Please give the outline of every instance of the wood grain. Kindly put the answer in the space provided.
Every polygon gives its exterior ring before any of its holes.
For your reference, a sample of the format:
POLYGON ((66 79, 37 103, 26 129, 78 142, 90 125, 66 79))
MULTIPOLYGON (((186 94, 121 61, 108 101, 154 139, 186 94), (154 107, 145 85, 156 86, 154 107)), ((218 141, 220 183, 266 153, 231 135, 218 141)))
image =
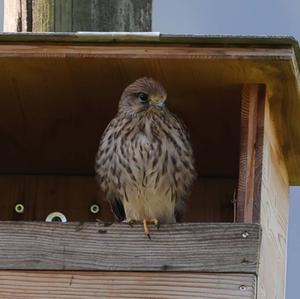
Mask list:
POLYGON ((260 260, 260 265, 258 275, 258 299, 281 298, 285 298, 286 270, 287 242, 288 219, 289 199, 289 194, 288 173, 286 167, 285 160, 279 144, 278 134, 276 129, 278 120, 272 118, 271 109, 268 100, 266 106, 263 157, 263 177, 261 193, 261 202, 260 207, 261 211, 260 222, 263 230, 260 260))
POLYGON ((142 225, 137 225, 132 228, 128 224, 110 225, 95 223, 65 223, 11 222, 1 222, 0 227, 0 269, 53 270, 147 271, 161 271, 220 272, 256 273, 258 266, 258 257, 260 242, 260 226, 252 224, 227 224, 223 223, 201 224, 185 224, 163 225, 158 231, 151 227, 151 241, 144 235, 142 225), (242 236, 247 231, 247 237, 242 236))
POLYGON ((16 1, 5 1, 4 10, 4 19, 3 26, 4 24, 3 30, 7 32, 19 32, 23 30, 26 30, 23 24, 22 19, 25 17, 26 20, 26 16, 22 16, 22 12, 21 5, 25 2, 22 0, 23 1, 18 1, 14 0, 16 1))
POLYGON ((42 1, 32 1, 32 3, 31 7, 23 6, 22 9, 22 13, 27 14, 32 14, 31 24, 29 25, 34 33, 35 31, 42 32, 53 32, 55 28, 55 0, 44 0, 42 1))
POLYGON ((257 122, 255 148, 255 154, 254 158, 255 160, 254 171, 253 176, 254 174, 254 179, 253 186, 254 184, 253 195, 253 204, 252 223, 261 223, 261 195, 262 183, 263 179, 262 176, 263 162, 264 140, 265 113, 266 97, 266 86, 260 84, 257 99, 258 99, 257 108, 257 122))
POLYGON ((146 0, 141 1, 137 0, 112 0, 108 1, 98 0, 39 0, 33 1, 21 0, 4 0, 7 14, 4 21, 4 30, 11 32, 25 32, 29 31, 38 32, 52 32, 56 31, 60 32, 85 31, 123 31, 127 31, 142 32, 151 31, 152 17, 152 0, 146 0), (26 15, 32 15, 32 18, 27 19, 26 15), (31 5, 27 5, 29 1, 31 5))
POLYGON ((0 271, 0 297, 3 299, 38 299, 83 298, 87 299, 96 298, 126 298, 171 299, 175 298, 182 299, 186 298, 211 299, 255 299, 256 277, 252 274, 207 274, 203 273, 199 274, 187 273, 146 273, 142 272, 138 273, 110 272, 80 272, 18 271, 0 271))
POLYGON ((44 221, 51 212, 58 211, 64 214, 68 221, 94 221, 98 218, 105 220, 112 220, 110 209, 100 196, 98 184, 93 176, 50 176, 44 175, 40 176, 11 175, 7 176, 0 176, 0 220, 31 221, 44 221), (14 206, 18 203, 22 203, 25 208, 24 214, 19 214, 14 211, 14 206), (92 214, 89 207, 93 204, 98 204, 101 209, 99 214, 92 214))
POLYGON ((18 46, 18 40, 15 42, 2 42, 1 47, 0 56, 19 57, 53 57, 57 58, 60 57, 64 58, 78 56, 76 57, 95 58, 133 58, 180 59, 190 59, 194 60, 201 59, 209 60, 216 59, 227 59, 231 60, 242 59, 249 60, 254 59, 261 60, 267 64, 268 60, 289 61, 293 58, 293 50, 288 48, 280 49, 252 48, 244 48, 232 47, 228 48, 210 47, 200 47, 196 45, 180 45, 176 44, 166 45, 165 44, 159 45, 155 43, 145 43, 133 44, 121 43, 116 47, 109 44, 113 40, 113 36, 108 36, 107 42, 101 42, 96 45, 88 44, 83 46, 74 42, 69 44, 49 43, 44 44, 37 41, 37 43, 24 43, 21 38, 18 46))
MULTIPOLYGON (((94 221, 98 218, 107 221, 112 221, 113 217, 109 206, 101 192, 94 176, 30 175, 0 175, 0 220, 44 221, 50 212, 58 211, 63 213, 66 217, 68 221, 94 221), (25 206, 25 210, 23 214, 19 214, 14 211, 14 205, 21 202, 25 206), (97 203, 100 207, 100 214, 93 214, 90 211, 90 206, 97 203)), ((232 199, 237 179, 215 178, 199 178, 195 184, 190 198, 188 202, 184 220, 190 222, 233 222, 233 208, 232 199)))
POLYGON ((72 30, 72 9, 73 1, 71 0, 55 0, 55 8, 54 31, 57 32, 71 32, 72 30))
POLYGON ((237 199, 237 221, 246 223, 259 222, 262 173, 262 159, 263 145, 264 123, 265 90, 265 85, 253 84, 251 85, 244 85, 242 92, 241 103, 241 121, 240 156, 239 177, 239 181, 237 199))

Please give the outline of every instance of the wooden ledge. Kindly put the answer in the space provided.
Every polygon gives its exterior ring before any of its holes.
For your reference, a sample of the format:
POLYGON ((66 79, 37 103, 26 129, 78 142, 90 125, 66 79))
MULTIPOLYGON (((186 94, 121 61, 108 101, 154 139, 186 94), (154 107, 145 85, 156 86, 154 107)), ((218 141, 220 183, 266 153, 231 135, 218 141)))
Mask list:
POLYGON ((125 224, 77 223, 4 222, 0 222, 0 270, 87 270, 110 271, 163 271, 216 272, 257 273, 261 230, 259 225, 238 223, 187 223, 168 225, 162 225, 159 231, 151 228, 152 240, 148 240, 144 233, 141 225, 136 225, 132 228, 125 224))
POLYGON ((63 299, 67 298, 78 299, 110 298, 119 299, 137 298, 184 299, 188 298, 209 299, 252 299, 256 298, 256 274, 204 273, 192 273, 120 272, 60 271, 0 271, 0 299, 41 299, 50 298, 63 299))

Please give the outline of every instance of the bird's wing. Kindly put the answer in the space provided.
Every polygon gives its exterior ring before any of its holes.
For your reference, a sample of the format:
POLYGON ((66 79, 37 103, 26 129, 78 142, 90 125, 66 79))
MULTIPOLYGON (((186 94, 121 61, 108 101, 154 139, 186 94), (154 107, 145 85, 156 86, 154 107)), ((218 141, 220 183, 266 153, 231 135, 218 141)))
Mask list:
POLYGON ((126 219, 126 217, 125 212, 123 204, 121 200, 115 196, 109 199, 109 203, 110 201, 112 211, 117 221, 121 222, 122 221, 126 219))
POLYGON ((99 147, 97 155, 95 160, 95 167, 96 177, 99 184, 102 190, 105 194, 106 199, 110 203, 111 209, 117 221, 122 221, 126 219, 124 207, 119 195, 118 190, 118 183, 115 181, 118 180, 118 176, 116 172, 116 169, 114 161, 113 156, 115 150, 115 146, 113 144, 113 136, 117 133, 116 129, 115 129, 119 122, 119 120, 116 116, 109 124, 105 130, 101 138, 99 147))
POLYGON ((182 174, 181 176, 181 180, 177 181, 177 185, 175 198, 176 200, 174 214, 176 222, 181 222, 186 209, 186 202, 190 194, 190 189, 193 182, 197 176, 194 163, 194 159, 193 150, 191 145, 190 136, 187 128, 184 122, 174 114, 170 113, 173 118, 172 123, 176 129, 174 132, 173 137, 183 145, 185 149, 184 157, 178 159, 175 163, 182 162, 181 169, 182 174))
MULTIPOLYGON (((117 194, 116 194, 111 190, 108 191, 104 193, 106 193, 105 198, 109 203, 112 211, 116 220, 120 222, 126 219, 126 216, 124 208, 122 201, 117 194)), ((98 174, 96 174, 96 178, 100 186, 103 181, 103 175, 102 177, 98 174)))

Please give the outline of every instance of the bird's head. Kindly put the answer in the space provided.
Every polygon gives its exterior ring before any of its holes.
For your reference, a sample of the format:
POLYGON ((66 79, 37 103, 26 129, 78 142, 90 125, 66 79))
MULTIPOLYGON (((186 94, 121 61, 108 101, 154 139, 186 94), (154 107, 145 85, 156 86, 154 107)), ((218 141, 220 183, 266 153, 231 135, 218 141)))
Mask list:
POLYGON ((158 112, 164 109, 165 102, 167 95, 165 90, 160 83, 151 78, 145 77, 138 79, 127 87, 123 92, 119 104, 119 111, 136 113, 144 111, 149 111, 158 112))

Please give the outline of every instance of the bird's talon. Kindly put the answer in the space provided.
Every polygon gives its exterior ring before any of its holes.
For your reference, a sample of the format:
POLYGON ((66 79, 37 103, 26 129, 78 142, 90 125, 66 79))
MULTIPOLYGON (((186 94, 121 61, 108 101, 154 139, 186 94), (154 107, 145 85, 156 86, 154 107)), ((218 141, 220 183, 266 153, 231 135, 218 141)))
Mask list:
POLYGON ((131 228, 133 227, 133 225, 137 222, 134 220, 129 220, 128 223, 131 228))
POLYGON ((129 219, 129 220, 122 221, 127 224, 132 228, 135 223, 136 225, 137 221, 133 219, 129 219))
POLYGON ((150 221, 155 225, 155 226, 157 229, 158 231, 160 227, 160 224, 158 220, 156 219, 154 219, 150 221))

